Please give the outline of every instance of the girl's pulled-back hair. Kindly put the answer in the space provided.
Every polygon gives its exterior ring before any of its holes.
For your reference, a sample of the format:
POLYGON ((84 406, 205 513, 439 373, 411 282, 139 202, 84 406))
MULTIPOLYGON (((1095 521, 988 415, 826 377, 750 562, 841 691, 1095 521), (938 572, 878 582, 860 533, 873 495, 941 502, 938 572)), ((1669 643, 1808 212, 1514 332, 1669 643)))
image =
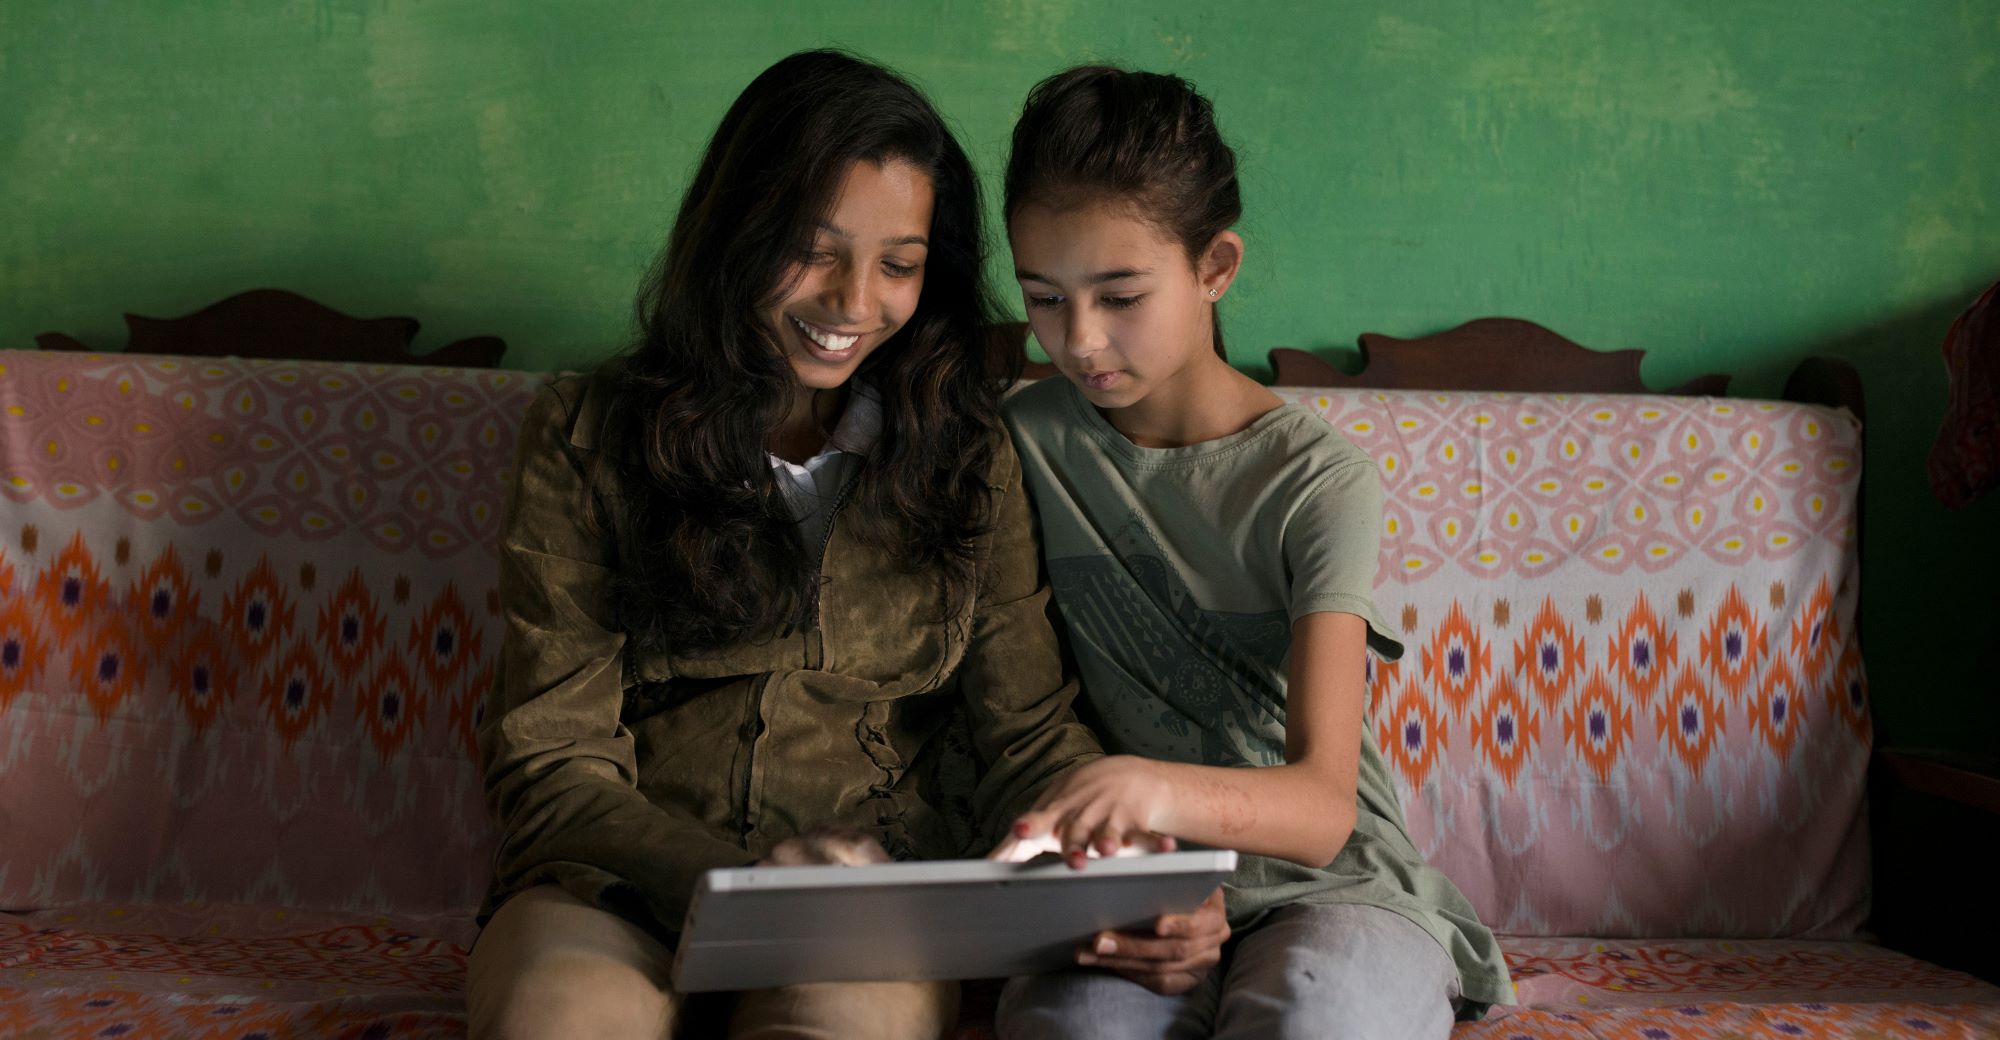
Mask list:
MULTIPOLYGON (((1234 153, 1218 133, 1211 104, 1182 77, 1102 66, 1080 66, 1049 77, 1032 88, 1014 131, 1005 181, 1004 215, 1010 222, 1022 206, 1033 203, 1062 208, 1108 199, 1130 201, 1141 218, 1179 239, 1193 264, 1219 233, 1232 227, 1242 214, 1234 153)), ((1219 316, 1214 325, 1214 349, 1226 359, 1219 316)))
POLYGON ((909 571, 938 574, 942 611, 966 604, 975 589, 979 539, 989 528, 988 470, 1004 436, 998 396, 1015 374, 985 344, 994 307, 983 279, 984 246, 976 177, 966 156, 932 106, 914 87, 886 69, 848 54, 825 50, 796 53, 767 68, 737 98, 711 138, 665 247, 638 299, 639 341, 600 373, 612 397, 602 443, 637 446, 628 460, 599 456, 598 465, 619 468, 626 524, 611 592, 620 625, 638 646, 694 654, 809 622, 816 605, 820 546, 807 546, 767 461, 768 439, 786 415, 798 383, 765 315, 786 292, 853 163, 907 161, 928 175, 935 195, 924 283, 914 314, 857 370, 882 396, 883 430, 844 509, 857 517, 854 536, 888 551, 909 571))

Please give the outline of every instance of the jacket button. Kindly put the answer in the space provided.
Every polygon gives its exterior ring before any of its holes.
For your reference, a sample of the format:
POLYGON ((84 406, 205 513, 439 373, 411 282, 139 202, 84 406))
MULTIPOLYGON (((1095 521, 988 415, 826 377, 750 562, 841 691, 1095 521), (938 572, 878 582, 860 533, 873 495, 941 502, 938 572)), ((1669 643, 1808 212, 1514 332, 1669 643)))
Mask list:
POLYGON ((746 721, 741 730, 743 738, 747 740, 757 738, 765 729, 765 725, 761 717, 746 721))

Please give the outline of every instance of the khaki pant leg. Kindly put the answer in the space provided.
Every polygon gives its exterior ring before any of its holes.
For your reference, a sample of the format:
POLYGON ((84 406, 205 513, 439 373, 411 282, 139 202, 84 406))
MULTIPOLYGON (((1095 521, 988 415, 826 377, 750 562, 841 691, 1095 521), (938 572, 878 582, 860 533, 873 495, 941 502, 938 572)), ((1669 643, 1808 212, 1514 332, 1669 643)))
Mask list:
POLYGON ((502 905, 479 936, 470 959, 466 986, 470 1040, 570 1040, 575 1037, 614 1040, 662 1040, 672 1031, 677 1002, 669 987, 670 953, 643 930, 620 917, 587 904, 554 885, 540 885, 517 894, 502 905))
POLYGON ((954 981, 932 982, 862 982, 805 984, 741 993, 730 1026, 730 1040, 850 1040, 855 1037, 885 1040, 937 1040, 955 1025, 959 1006, 959 984, 954 981))

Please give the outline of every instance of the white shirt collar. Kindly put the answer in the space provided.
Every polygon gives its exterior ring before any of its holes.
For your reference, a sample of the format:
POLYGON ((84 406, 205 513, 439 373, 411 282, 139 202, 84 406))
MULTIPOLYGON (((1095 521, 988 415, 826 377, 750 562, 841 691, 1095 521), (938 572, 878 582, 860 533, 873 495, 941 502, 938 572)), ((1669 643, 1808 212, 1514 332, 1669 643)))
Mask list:
POLYGON ((767 453, 771 467, 782 471, 817 470, 817 464, 835 454, 842 453, 866 456, 880 440, 884 419, 880 393, 868 381, 857 379, 851 383, 852 389, 841 417, 821 450, 802 465, 792 463, 774 454, 767 453))

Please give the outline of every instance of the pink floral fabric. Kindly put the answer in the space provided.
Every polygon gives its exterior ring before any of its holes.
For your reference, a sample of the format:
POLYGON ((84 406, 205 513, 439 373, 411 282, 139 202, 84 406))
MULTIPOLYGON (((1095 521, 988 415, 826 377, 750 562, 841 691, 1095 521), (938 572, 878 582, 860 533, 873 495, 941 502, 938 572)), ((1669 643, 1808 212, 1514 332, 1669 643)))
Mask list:
MULTIPOLYGON (((462 984, 471 930, 464 918, 305 913, 270 907, 101 905, 27 914, 0 914, 0 1032, 46 1030, 45 1037, 204 1036, 455 1038, 464 1036, 462 984)), ((1498 1008, 1486 1022, 1459 1026, 1455 1038, 1629 1037, 1633 1038, 1987 1036, 2000 1026, 2000 992, 1969 977, 1864 944, 1790 941, 1672 942, 1508 939, 1502 944, 1519 986, 1523 1006, 1498 1008)), ((967 1006, 991 1011, 992 986, 973 986, 967 1006)), ((975 1020, 959 1033, 963 1038, 992 1035, 975 1020)))
POLYGON ((517 426, 535 387, 531 374, 350 365, 0 352, 0 832, 0 906, 39 907, 90 901, 230 900, 324 909, 467 913, 484 889, 490 845, 472 737, 497 646, 495 540, 517 426))
POLYGON ((233 1040, 336 1037, 375 1040, 463 1040, 465 1029, 462 990, 471 922, 463 918, 396 917, 362 914, 318 914, 268 907, 193 904, 178 906, 101 905, 25 914, 0 914, 0 1035, 50 1038, 193 1037, 233 1040))
POLYGON ((1857 423, 1845 413, 1790 403, 1644 396, 1293 390, 1279 395, 1318 412, 1377 460, 1386 491, 1376 605, 1409 648, 1393 666, 1370 661, 1371 725, 1399 784, 1411 833, 1429 860, 1452 877, 1496 931, 1539 936, 1853 936, 1867 913, 1868 862, 1863 790, 1871 727, 1854 616, 1857 587, 1854 508, 1860 475, 1857 423))
MULTIPOLYGON (((354 365, 0 352, 0 908, 0 987, 0 1032, 49 1036, 461 1037, 463 966, 491 849, 472 737, 497 650, 496 538, 516 432, 539 375, 354 365)), ((1860 794, 1871 723, 1854 623, 1857 430, 1844 413, 1765 402, 1630 397, 1279 391, 1320 413, 1378 460, 1387 490, 1378 606, 1410 646, 1400 664, 1370 663, 1370 723, 1397 777, 1414 837, 1502 933, 1524 1007, 1458 1029, 1460 1037, 1981 1036, 2000 1034, 2000 992, 1955 974, 1846 939, 1866 913, 1866 826, 1860 794)))

